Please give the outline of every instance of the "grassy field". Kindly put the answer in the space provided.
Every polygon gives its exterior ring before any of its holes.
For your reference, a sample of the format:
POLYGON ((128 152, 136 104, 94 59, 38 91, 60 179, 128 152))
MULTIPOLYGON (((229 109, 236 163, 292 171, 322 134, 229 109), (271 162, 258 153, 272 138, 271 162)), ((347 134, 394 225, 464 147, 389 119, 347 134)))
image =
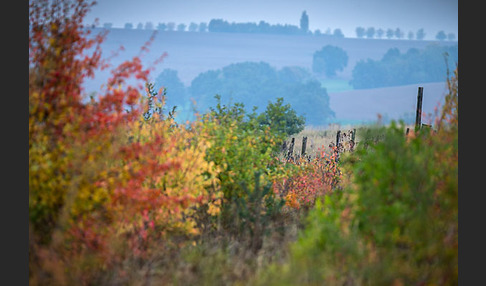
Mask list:
MULTIPOLYGON (((264 61, 277 68, 288 66, 297 66, 312 69, 312 54, 326 45, 332 45, 340 47, 348 53, 349 58, 347 67, 338 74, 338 79, 346 81, 351 78, 351 73, 356 63, 361 60, 371 59, 378 60, 391 48, 397 47, 402 53, 411 48, 421 49, 436 41, 421 41, 374 39, 340 38, 325 36, 275 35, 224 33, 157 32, 154 41, 149 50, 142 59, 146 63, 150 63, 166 51, 168 55, 162 63, 156 66, 154 74, 156 75, 166 68, 176 69, 183 84, 188 86, 195 77, 202 72, 221 68, 229 64, 247 61, 264 61)), ((110 30, 106 40, 103 44, 104 57, 110 56, 111 52, 117 50, 122 44, 125 50, 112 60, 112 64, 118 64, 138 54, 142 45, 150 38, 152 31, 144 30, 130 30, 115 28, 110 30)), ((97 80, 92 82, 93 86, 88 86, 88 90, 95 88, 105 81, 109 74, 100 72, 97 80)), ((343 90, 342 82, 329 83, 329 90, 343 90)))
POLYGON ((325 80, 321 80, 322 86, 325 87, 328 93, 336 93, 346 91, 353 90, 353 87, 350 85, 348 80, 340 79, 323 79, 325 80))

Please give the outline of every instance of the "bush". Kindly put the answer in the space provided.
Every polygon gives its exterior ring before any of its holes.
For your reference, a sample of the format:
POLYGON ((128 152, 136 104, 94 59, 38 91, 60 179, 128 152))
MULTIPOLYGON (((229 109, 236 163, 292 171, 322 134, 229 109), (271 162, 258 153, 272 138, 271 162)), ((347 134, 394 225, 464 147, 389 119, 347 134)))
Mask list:
MULTIPOLYGON (((231 233, 244 236, 241 227, 246 224, 248 218, 244 217, 244 208, 251 203, 254 192, 260 191, 257 183, 265 187, 277 178, 284 176, 288 171, 273 159, 283 139, 282 133, 267 126, 260 125, 255 114, 246 115, 243 104, 238 103, 231 105, 221 105, 219 96, 215 96, 218 102, 216 106, 202 118, 204 137, 211 145, 207 151, 206 160, 214 162, 221 171, 218 176, 224 198, 222 202, 222 227, 231 233)), ((258 197, 259 203, 263 204, 266 199, 275 195, 271 192, 262 197, 258 197)), ((265 208, 260 212, 266 212, 265 208)))
POLYGON ((258 116, 257 120, 261 126, 269 126, 272 131, 287 135, 288 136, 299 133, 304 129, 305 125, 305 118, 302 116, 297 116, 296 112, 291 108, 290 104, 283 105, 283 98, 278 98, 276 103, 269 102, 267 106, 265 111, 258 116))
POLYGON ((371 285, 402 285, 431 284, 446 285, 457 284, 458 274, 458 210, 457 201, 458 197, 457 69, 454 76, 448 83, 449 90, 443 110, 435 125, 436 130, 422 129, 417 133, 404 136, 405 126, 394 123, 389 127, 376 130, 384 136, 373 144, 361 145, 355 153, 343 161, 345 177, 349 177, 340 192, 325 195, 310 212, 305 229, 297 242, 293 245, 289 262, 283 265, 273 265, 260 276, 262 284, 284 285, 288 284, 371 285))

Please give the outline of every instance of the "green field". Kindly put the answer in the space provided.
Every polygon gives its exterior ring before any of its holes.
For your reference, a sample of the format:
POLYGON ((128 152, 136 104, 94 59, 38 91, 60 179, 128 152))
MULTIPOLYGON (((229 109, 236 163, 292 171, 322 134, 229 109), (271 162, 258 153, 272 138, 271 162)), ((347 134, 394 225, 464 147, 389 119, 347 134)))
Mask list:
POLYGON ((326 88, 328 93, 333 93, 347 91, 353 90, 353 87, 350 85, 348 80, 340 79, 323 79, 325 80, 321 80, 321 82, 322 86, 326 88))

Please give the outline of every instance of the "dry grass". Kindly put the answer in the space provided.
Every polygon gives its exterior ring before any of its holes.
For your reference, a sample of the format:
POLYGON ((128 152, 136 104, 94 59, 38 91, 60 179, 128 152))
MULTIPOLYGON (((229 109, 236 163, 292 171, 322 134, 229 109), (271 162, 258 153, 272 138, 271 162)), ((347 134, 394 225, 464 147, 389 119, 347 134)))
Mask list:
MULTIPOLYGON (((293 152, 296 157, 301 157, 303 137, 307 137, 306 154, 312 158, 313 158, 323 150, 328 154, 332 152, 332 148, 336 145, 336 138, 338 131, 341 131, 341 138, 340 140, 344 145, 345 150, 349 150, 351 137, 351 133, 355 130, 355 143, 358 144, 365 134, 366 130, 374 126, 372 125, 347 125, 331 124, 325 127, 319 127, 307 126, 304 130, 297 134, 290 136, 286 139, 286 145, 288 150, 292 138, 295 138, 293 152)), ((414 124, 408 124, 404 126, 404 136, 408 127, 411 133, 414 129, 414 124)), ((280 156, 284 157, 287 151, 280 156)))
POLYGON ((286 140, 287 146, 290 146, 291 139, 295 137, 294 150, 294 154, 300 156, 302 151, 302 145, 303 137, 307 137, 306 154, 312 158, 316 156, 319 152, 323 150, 327 153, 330 153, 332 150, 332 146, 334 146, 336 142, 336 136, 339 129, 344 134, 349 135, 352 130, 354 129, 358 130, 362 126, 354 126, 348 125, 344 126, 333 124, 326 127, 307 127, 299 133, 291 136, 286 140))

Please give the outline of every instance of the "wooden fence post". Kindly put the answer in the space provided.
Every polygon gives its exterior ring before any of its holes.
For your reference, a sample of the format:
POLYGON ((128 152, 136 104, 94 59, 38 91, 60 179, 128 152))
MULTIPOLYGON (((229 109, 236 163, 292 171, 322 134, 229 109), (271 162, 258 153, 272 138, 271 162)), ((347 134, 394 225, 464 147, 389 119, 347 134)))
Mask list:
POLYGON ((307 137, 303 137, 302 144, 302 150, 301 155, 302 157, 305 156, 306 150, 307 137))
POLYGON ((341 131, 339 129, 336 136, 336 147, 339 148, 340 138, 341 131))
POLYGON ((292 156, 290 155, 293 155, 293 151, 295 140, 295 138, 292 138, 291 141, 289 149, 287 156, 287 160, 288 159, 292 156))
POLYGON ((415 130, 417 131, 418 130, 421 128, 421 124, 422 108, 423 91, 423 87, 418 87, 417 105, 416 112, 415 130))

